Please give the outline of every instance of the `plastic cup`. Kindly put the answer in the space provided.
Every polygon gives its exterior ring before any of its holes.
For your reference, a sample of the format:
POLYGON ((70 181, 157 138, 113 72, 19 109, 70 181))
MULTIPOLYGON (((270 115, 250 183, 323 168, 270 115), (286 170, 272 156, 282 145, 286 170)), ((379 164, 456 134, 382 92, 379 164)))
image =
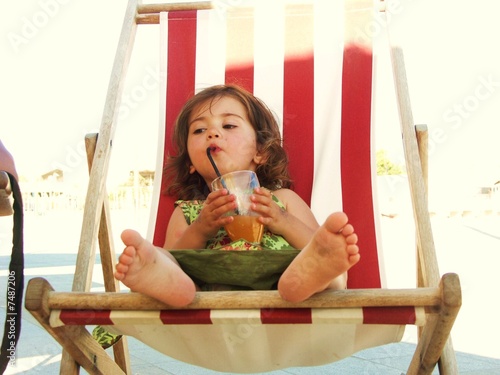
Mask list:
POLYGON ((229 193, 236 196, 237 209, 228 214, 234 217, 233 221, 224 227, 232 241, 243 239, 250 243, 257 244, 261 242, 264 228, 262 224, 258 220, 259 215, 251 210, 251 202, 250 197, 253 193, 255 188, 260 187, 259 182, 255 172, 246 170, 242 171, 237 171, 225 174, 212 181, 212 191, 227 189, 229 193))

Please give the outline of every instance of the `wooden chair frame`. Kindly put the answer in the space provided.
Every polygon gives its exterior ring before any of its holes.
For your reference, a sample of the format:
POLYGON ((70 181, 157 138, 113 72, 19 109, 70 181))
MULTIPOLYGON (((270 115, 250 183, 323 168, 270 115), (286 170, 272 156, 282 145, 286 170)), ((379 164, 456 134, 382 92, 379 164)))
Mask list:
MULTIPOLYGON (((67 293, 55 292, 47 281, 40 278, 32 279, 27 288, 25 306, 46 330, 61 344, 64 350, 61 365, 61 374, 77 374, 81 365, 91 374, 106 374, 131 373, 126 340, 122 340, 113 347, 115 359, 111 358, 92 337, 84 326, 65 326, 54 328, 49 323, 50 311, 54 309, 129 309, 145 310, 166 309, 170 307, 138 293, 118 293, 119 285, 113 277, 113 270, 116 262, 109 222, 109 209, 106 199, 105 183, 124 79, 134 40, 136 29, 139 24, 153 24, 159 22, 159 12, 182 9, 206 9, 212 7, 209 2, 181 4, 165 4, 143 5, 137 0, 130 0, 127 8, 110 81, 99 136, 87 136, 86 142, 89 161, 90 177, 72 292, 67 293), (95 239, 98 239, 105 282, 105 293, 89 293, 96 251, 95 239)), ((417 237, 418 273, 417 288, 404 290, 368 289, 333 291, 325 291, 299 304, 290 303, 281 299, 276 291, 226 292, 198 292, 194 302, 185 309, 256 308, 314 307, 331 308, 376 306, 425 306, 427 323, 421 330, 418 344, 407 374, 430 374, 439 360, 440 374, 458 374, 455 356, 450 337, 450 332, 461 305, 461 289, 458 276, 454 274, 447 274, 441 277, 438 268, 427 205, 426 177, 427 173, 427 132, 425 127, 414 127, 401 49, 394 48, 391 53, 401 124, 408 177, 410 183, 417 237)))

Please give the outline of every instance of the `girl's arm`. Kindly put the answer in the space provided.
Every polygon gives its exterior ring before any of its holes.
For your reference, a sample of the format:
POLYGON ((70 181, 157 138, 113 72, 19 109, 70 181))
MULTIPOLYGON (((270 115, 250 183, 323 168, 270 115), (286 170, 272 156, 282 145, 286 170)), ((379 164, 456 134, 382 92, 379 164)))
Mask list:
POLYGON ((164 249, 170 250, 183 249, 195 249, 202 248, 205 243, 201 244, 201 239, 197 239, 193 236, 189 236, 189 230, 186 237, 186 232, 189 228, 189 226, 180 207, 176 207, 171 216, 167 229, 164 247, 164 249), (187 239, 189 239, 191 243, 188 243, 187 239))
POLYGON ((209 194, 197 219, 188 226, 181 208, 176 207, 171 217, 167 228, 166 237, 164 248, 168 250, 187 249, 201 249, 205 248, 208 241, 215 236, 220 228, 233 220, 232 216, 224 216, 224 214, 234 209, 236 205, 234 196, 228 194, 227 190, 223 189, 209 194))
POLYGON ((271 232, 283 236, 294 248, 301 249, 309 242, 314 232, 320 227, 308 205, 294 192, 288 189, 281 189, 277 190, 272 193, 285 205, 285 210, 281 209, 276 203, 272 201, 271 192, 265 189, 256 189, 254 210, 262 214, 260 221, 269 228, 271 232))

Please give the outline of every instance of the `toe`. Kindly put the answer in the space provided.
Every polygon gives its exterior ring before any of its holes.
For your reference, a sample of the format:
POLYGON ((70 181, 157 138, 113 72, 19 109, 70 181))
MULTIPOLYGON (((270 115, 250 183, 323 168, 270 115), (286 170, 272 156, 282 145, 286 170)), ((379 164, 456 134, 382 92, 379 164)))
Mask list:
POLYGON ((352 266, 357 263, 359 262, 360 258, 360 254, 358 253, 359 254, 351 255, 349 258, 349 262, 351 266, 352 266))
POLYGON ((127 266, 131 264, 133 261, 135 253, 135 248, 128 246, 128 247, 124 249, 123 253, 119 256, 119 263, 117 264, 122 264, 127 266))
POLYGON ((359 253, 359 247, 355 244, 351 244, 346 247, 346 250, 349 255, 355 255, 359 253))
POLYGON ((347 215, 345 213, 341 212, 337 212, 332 214, 326 219, 325 225, 330 232, 335 233, 339 233, 342 229, 342 233, 343 232, 348 221, 347 215))
POLYGON ((354 233, 354 228, 351 224, 347 224, 342 228, 341 232, 346 238, 354 233))
POLYGON ((125 274, 128 270, 128 265, 126 265, 120 262, 121 263, 117 263, 115 268, 118 273, 125 274))
POLYGON ((348 244, 356 244, 358 241, 358 237, 356 233, 353 233, 345 237, 347 245, 348 244))
POLYGON ((129 229, 122 231, 121 238, 123 242, 126 246, 132 246, 136 248, 138 248, 142 243, 143 239, 139 233, 134 230, 129 229))

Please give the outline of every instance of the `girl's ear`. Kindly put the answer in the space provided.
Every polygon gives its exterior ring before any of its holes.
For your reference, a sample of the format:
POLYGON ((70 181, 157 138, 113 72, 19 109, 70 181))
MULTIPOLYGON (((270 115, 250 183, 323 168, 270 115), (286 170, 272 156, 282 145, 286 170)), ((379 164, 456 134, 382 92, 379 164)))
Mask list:
POLYGON ((189 172, 190 174, 194 174, 196 171, 195 167, 192 165, 189 167, 189 172))
POLYGON ((259 165, 264 164, 267 159, 267 157, 266 156, 259 152, 257 152, 253 159, 254 163, 257 165, 259 165))

